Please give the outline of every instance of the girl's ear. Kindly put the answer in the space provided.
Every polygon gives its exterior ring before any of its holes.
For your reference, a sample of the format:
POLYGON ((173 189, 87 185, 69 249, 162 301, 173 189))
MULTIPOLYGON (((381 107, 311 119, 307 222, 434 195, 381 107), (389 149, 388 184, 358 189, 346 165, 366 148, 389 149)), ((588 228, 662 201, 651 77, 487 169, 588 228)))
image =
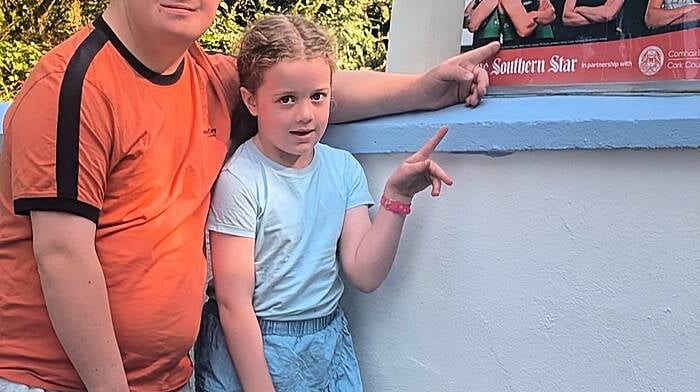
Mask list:
POLYGON ((255 95, 248 90, 248 89, 244 87, 240 87, 240 91, 243 103, 245 104, 249 111, 253 116, 257 117, 257 107, 255 97, 255 95))

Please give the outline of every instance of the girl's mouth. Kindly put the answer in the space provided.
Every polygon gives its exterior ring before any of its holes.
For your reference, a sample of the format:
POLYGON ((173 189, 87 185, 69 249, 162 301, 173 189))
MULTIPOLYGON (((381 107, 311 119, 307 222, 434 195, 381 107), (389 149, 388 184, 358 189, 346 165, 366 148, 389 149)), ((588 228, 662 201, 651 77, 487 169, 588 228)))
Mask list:
POLYGON ((313 130, 296 130, 294 131, 290 131, 291 134, 298 136, 305 136, 313 132, 313 130))

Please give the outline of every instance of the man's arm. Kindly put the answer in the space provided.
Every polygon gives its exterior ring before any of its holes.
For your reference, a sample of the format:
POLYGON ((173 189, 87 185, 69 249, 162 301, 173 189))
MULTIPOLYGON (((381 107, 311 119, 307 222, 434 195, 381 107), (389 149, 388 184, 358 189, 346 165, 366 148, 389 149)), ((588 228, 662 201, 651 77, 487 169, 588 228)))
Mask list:
POLYGON ((127 381, 112 322, 105 279, 95 249, 95 223, 83 217, 60 212, 31 211, 31 219, 33 238, 33 246, 43 292, 51 323, 62 346, 88 391, 129 391, 127 381))
POLYGON ((681 23, 685 15, 694 12, 700 5, 692 5, 671 9, 667 9, 663 8, 663 0, 649 0, 645 16, 645 23, 648 28, 658 28, 675 24, 681 23))
POLYGON ((478 66, 494 55, 501 48, 499 43, 490 44, 450 58, 425 73, 416 75, 388 73, 369 71, 340 71, 334 76, 333 87, 333 99, 336 104, 331 113, 331 121, 337 123, 378 116, 416 110, 432 110, 462 102, 470 106, 476 106, 486 92, 488 85, 488 75, 485 70, 478 66))

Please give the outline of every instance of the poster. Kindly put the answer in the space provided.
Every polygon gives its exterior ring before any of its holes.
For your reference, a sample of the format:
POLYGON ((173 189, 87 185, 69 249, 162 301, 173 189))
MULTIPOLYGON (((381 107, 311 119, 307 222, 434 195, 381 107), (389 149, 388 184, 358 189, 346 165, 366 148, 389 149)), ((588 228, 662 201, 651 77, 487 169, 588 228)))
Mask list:
POLYGON ((467 0, 465 4, 462 40, 462 52, 495 41, 501 42, 503 48, 490 62, 481 65, 488 71, 494 93, 589 92, 700 92, 700 0, 467 0))

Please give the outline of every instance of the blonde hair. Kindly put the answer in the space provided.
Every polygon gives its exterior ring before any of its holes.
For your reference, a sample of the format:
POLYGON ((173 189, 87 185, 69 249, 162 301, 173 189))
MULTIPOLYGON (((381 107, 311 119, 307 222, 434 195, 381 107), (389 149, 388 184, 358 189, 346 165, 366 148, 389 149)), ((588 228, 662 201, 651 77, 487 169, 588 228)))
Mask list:
POLYGON ((263 18, 245 33, 241 41, 237 61, 237 66, 240 79, 240 85, 252 93, 255 93, 264 80, 264 74, 274 65, 284 60, 310 60, 321 58, 328 63, 332 76, 336 66, 336 58, 335 43, 325 30, 317 24, 300 16, 275 15, 263 18))

